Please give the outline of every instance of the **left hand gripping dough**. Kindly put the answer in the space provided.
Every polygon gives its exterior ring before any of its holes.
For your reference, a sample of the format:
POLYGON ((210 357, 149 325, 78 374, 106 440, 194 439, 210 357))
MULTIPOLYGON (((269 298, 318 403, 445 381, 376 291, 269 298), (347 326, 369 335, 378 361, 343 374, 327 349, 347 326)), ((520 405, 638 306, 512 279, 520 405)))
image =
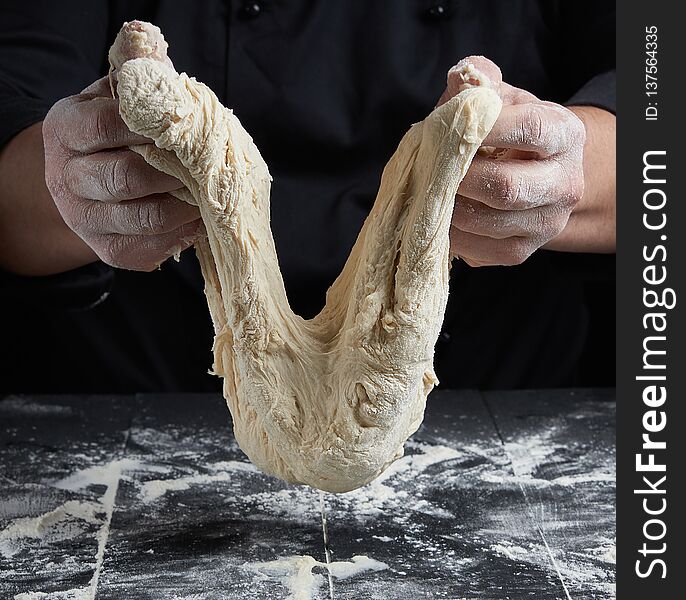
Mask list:
POLYGON ((343 269, 327 293, 326 307, 314 318, 306 321, 291 311, 287 299, 270 228, 270 177, 268 168, 248 133, 209 88, 172 68, 160 30, 148 23, 125 23, 109 56, 116 74, 121 116, 132 131, 152 138, 156 144, 135 148, 151 165, 180 179, 187 187, 178 196, 199 206, 208 236, 196 245, 206 284, 206 294, 215 329, 214 372, 224 378, 224 394, 233 417, 236 439, 249 458, 264 471, 289 481, 337 492, 352 490, 372 480, 403 453, 403 444, 422 422, 427 395, 437 382, 433 369, 433 353, 447 301, 450 260, 448 235, 456 191, 473 157, 498 116, 502 102, 489 87, 468 87, 408 131, 384 170, 378 196, 343 269))

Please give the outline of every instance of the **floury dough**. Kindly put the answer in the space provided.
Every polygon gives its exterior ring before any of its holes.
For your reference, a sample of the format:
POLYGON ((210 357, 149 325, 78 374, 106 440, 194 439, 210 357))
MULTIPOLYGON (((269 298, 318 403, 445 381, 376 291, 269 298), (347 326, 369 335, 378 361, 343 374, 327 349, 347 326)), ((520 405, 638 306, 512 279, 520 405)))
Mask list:
POLYGON ((270 228, 270 173, 255 144, 240 123, 207 86, 173 69, 159 29, 144 22, 125 23, 109 53, 122 117, 132 131, 152 138, 156 144, 134 147, 152 166, 181 180, 186 186, 177 196, 198 206, 208 235, 196 244, 215 332, 214 372, 224 378, 224 394, 233 417, 235 436, 248 457, 261 469, 285 480, 335 492, 345 492, 367 484, 403 454, 403 444, 422 422, 427 395, 437 382, 433 369, 433 349, 440 331, 447 299, 450 262, 449 229, 456 191, 472 159, 499 114, 501 103, 497 93, 471 76, 457 95, 410 129, 384 170, 378 196, 342 271, 327 293, 326 306, 315 318, 306 321, 290 310, 270 228))

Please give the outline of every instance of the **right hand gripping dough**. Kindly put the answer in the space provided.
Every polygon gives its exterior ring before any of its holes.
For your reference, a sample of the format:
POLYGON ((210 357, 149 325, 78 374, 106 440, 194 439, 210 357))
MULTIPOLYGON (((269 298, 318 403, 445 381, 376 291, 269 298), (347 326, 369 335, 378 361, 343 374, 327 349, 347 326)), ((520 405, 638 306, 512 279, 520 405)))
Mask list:
POLYGON ((270 177, 268 168, 248 133, 208 87, 172 69, 159 29, 138 21, 123 26, 110 55, 116 74, 121 116, 132 131, 152 138, 156 144, 134 148, 153 166, 180 179, 187 186, 178 196, 199 206, 208 236, 196 245, 206 285, 206 294, 215 329, 214 372, 224 378, 224 394, 233 418, 236 439, 249 458, 264 471, 290 482, 303 483, 328 491, 343 492, 367 484, 403 453, 404 442, 421 424, 427 396, 437 382, 433 369, 433 352, 447 302, 450 259, 449 230, 456 191, 472 159, 499 114, 501 101, 489 87, 468 87, 408 131, 384 171, 378 195, 343 270, 329 290, 325 308, 312 320, 303 320, 289 308, 270 228, 270 177))

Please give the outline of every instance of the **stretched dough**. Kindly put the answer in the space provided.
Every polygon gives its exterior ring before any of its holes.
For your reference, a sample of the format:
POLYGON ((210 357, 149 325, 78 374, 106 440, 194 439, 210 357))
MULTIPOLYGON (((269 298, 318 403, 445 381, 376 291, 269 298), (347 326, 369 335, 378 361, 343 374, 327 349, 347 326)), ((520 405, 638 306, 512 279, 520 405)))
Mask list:
POLYGON ((232 415, 236 439, 249 458, 261 469, 280 478, 334 492, 350 491, 371 481, 403 453, 403 444, 422 422, 426 398, 437 382, 433 369, 433 353, 447 301, 450 260, 448 236, 456 191, 473 157, 498 116, 501 106, 497 93, 485 86, 467 88, 408 131, 384 170, 378 195, 344 268, 327 293, 326 306, 315 318, 306 321, 292 312, 287 299, 270 228, 270 173, 255 144, 230 109, 223 107, 209 87, 173 70, 159 29, 145 22, 125 23, 110 53, 122 118, 132 131, 152 138, 156 144, 133 148, 155 167, 180 179, 187 186, 178 196, 198 206, 208 235, 196 244, 214 328, 214 372, 224 378, 224 394, 232 415))

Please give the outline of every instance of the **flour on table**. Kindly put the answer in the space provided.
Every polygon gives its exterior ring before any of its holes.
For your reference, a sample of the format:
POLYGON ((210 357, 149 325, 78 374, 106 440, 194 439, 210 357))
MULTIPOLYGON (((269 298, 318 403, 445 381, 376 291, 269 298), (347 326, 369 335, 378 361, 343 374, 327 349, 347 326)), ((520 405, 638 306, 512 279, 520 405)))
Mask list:
POLYGON ((93 594, 90 587, 80 588, 64 591, 45 593, 47 592, 26 592, 17 594, 14 596, 14 600, 40 600, 44 599, 53 600, 93 600, 93 594))
POLYGON ((255 467, 249 463, 237 461, 225 461, 209 466, 210 473, 202 473, 162 480, 153 480, 142 483, 140 492, 142 501, 148 503, 156 500, 171 491, 187 490, 194 485, 200 485, 218 482, 224 482, 231 481, 235 472, 239 471, 252 473, 257 472, 255 467))
POLYGON ((356 576, 369 571, 381 571, 389 568, 387 564, 362 555, 355 556, 349 561, 337 561, 326 563, 321 562, 308 555, 288 557, 266 562, 246 563, 243 568, 267 577, 278 579, 289 592, 288 600, 311 600, 318 591, 325 583, 325 576, 320 573, 314 573, 313 569, 318 568, 323 572, 327 572, 336 579, 344 579, 356 576))
POLYGON ((6 558, 10 558, 26 547, 30 540, 38 540, 41 544, 57 542, 72 539, 82 534, 95 524, 99 526, 102 522, 102 506, 96 502, 68 501, 53 510, 35 517, 26 517, 16 518, 0 531, 0 555, 6 558))

